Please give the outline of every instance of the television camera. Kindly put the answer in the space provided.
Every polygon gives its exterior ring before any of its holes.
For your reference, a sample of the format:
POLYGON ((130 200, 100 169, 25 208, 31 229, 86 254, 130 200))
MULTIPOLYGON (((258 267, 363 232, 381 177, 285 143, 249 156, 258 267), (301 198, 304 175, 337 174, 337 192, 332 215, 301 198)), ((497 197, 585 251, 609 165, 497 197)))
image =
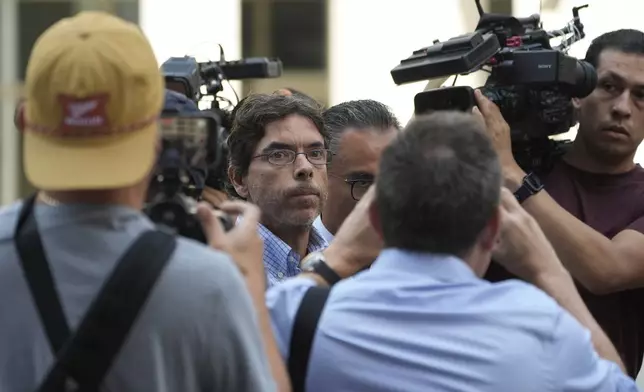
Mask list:
POLYGON ((210 155, 210 162, 207 173, 206 183, 209 187, 221 190, 224 189, 226 175, 227 149, 226 140, 232 125, 232 119, 231 112, 239 100, 237 93, 233 91, 236 97, 235 103, 219 95, 223 90, 224 83, 233 80, 259 79, 280 77, 282 72, 282 62, 276 58, 249 58, 231 61, 226 60, 223 48, 220 44, 220 61, 199 62, 193 57, 172 57, 163 63, 162 69, 168 89, 181 93, 196 103, 207 102, 206 98, 211 98, 209 111, 216 117, 218 126, 217 132, 219 141, 210 155), (221 107, 221 102, 228 103, 227 107, 221 107))
MULTIPOLYGON (((526 18, 484 13, 480 0, 475 0, 480 17, 474 32, 458 36, 443 42, 436 40, 433 45, 416 51, 390 72, 396 85, 454 75, 467 74, 480 70, 491 73, 480 91, 498 106, 504 118, 510 126, 513 152, 518 164, 526 171, 543 172, 549 170, 558 157, 564 153, 571 142, 567 140, 552 140, 550 136, 567 132, 576 122, 572 98, 583 98, 593 91, 597 82, 596 71, 592 65, 567 55, 570 46, 585 37, 584 28, 579 16, 579 10, 588 6, 573 7, 573 20, 561 30, 548 31, 544 30, 538 13, 526 18), (561 39, 559 45, 551 46, 551 39, 561 39)), ((416 95, 414 101, 416 114, 437 110, 471 110, 476 103, 473 89, 466 86, 450 86, 425 91, 416 95)))
MULTIPOLYGON (((176 230, 177 234, 206 243, 206 238, 200 224, 195 215, 197 204, 201 191, 198 185, 198 170, 206 165, 209 151, 213 151, 218 141, 213 130, 218 128, 217 118, 211 114, 197 111, 192 113, 170 114, 163 114, 159 123, 162 147, 149 190, 145 211, 152 221, 163 224, 176 230)), ((229 216, 221 214, 219 218, 225 229, 229 229, 234 225, 229 216)))
MULTIPOLYGON (((230 113, 235 104, 218 94, 223 90, 224 81, 258 78, 272 78, 281 76, 282 64, 280 59, 252 58, 226 62, 221 46, 220 61, 199 62, 193 57, 172 57, 161 66, 169 92, 183 98, 187 102, 180 102, 171 110, 165 109, 160 120, 160 130, 162 147, 148 194, 145 212, 154 222, 163 224, 176 230, 180 235, 206 243, 206 238, 195 215, 197 203, 205 186, 224 191, 227 161, 227 147, 226 142, 232 119, 230 113), (209 95, 214 98, 208 110, 199 110, 197 104, 209 95), (228 102, 230 106, 222 108, 219 102, 228 102)), ((231 218, 222 214, 218 217, 227 231, 234 225, 231 218)))

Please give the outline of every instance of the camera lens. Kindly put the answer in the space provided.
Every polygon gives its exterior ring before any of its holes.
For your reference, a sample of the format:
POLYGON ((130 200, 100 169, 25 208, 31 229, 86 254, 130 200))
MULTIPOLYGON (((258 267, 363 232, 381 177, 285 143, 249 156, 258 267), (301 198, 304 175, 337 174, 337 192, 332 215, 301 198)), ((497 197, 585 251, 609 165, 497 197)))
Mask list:
POLYGON ((581 60, 577 61, 575 73, 576 75, 576 82, 574 87, 571 92, 574 97, 581 98, 585 97, 591 94, 595 88, 597 83, 597 75, 595 69, 592 64, 585 61, 581 60))

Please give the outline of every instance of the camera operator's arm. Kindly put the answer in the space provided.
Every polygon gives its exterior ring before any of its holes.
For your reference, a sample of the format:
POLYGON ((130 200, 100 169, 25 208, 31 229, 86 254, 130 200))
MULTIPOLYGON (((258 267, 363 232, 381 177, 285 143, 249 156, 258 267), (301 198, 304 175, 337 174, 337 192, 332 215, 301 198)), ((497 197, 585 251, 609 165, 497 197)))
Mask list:
POLYGON ((593 344, 598 354, 603 358, 618 364, 623 371, 624 367, 614 346, 590 313, 579 294, 570 275, 560 262, 553 248, 536 221, 519 205, 514 196, 509 190, 504 188, 502 192, 501 213, 501 230, 499 242, 495 250, 494 259, 515 275, 537 286, 558 302, 561 307, 565 309, 582 325, 590 331, 593 344))
POLYGON ((199 216, 211 246, 227 253, 232 257, 244 277, 257 313, 260 331, 273 377, 277 385, 278 391, 285 392, 291 391, 290 380, 276 343, 271 326, 270 317, 265 301, 265 295, 266 285, 263 260, 263 242, 257 233, 260 211, 256 206, 245 202, 238 201, 234 202, 224 202, 219 207, 225 213, 244 217, 234 228, 226 232, 213 210, 207 205, 202 203, 198 209, 199 216))
MULTIPOLYGON (((580 221, 560 206, 546 191, 542 190, 525 201, 522 205, 537 221, 554 247, 559 257, 572 276, 592 292, 599 294, 644 286, 644 234, 631 230, 624 230, 611 240, 580 221)), ((513 191, 519 188, 526 174, 517 164, 512 154, 510 138, 510 128, 502 116, 497 106, 477 91, 476 94, 478 105, 483 116, 488 134, 496 148, 502 167, 506 185, 513 191)))
MULTIPOLYGON (((328 248, 323 251, 327 264, 343 279, 352 276, 372 264, 379 254, 383 246, 383 242, 372 226, 369 215, 369 211, 375 200, 375 187, 372 185, 342 224, 328 248)), ((329 285, 322 277, 313 273, 301 273, 301 277, 310 277, 315 280, 318 285, 329 285)))

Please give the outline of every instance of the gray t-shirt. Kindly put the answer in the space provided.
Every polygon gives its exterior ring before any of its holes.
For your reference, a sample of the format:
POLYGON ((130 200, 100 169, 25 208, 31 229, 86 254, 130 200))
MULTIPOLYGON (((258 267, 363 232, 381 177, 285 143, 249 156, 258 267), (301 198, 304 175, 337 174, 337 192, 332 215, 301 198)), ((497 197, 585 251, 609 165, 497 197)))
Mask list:
MULTIPOLYGON (((229 257, 194 241, 180 238, 172 258, 161 275, 107 376, 104 385, 104 391, 186 392, 199 391, 272 391, 276 389, 263 347, 253 306, 240 273, 229 257)), ((116 206, 65 205, 57 206, 36 205, 35 215, 55 282, 70 328, 75 329, 118 260, 140 233, 153 227, 152 223, 138 211, 116 206)), ((41 381, 54 360, 49 344, 18 260, 12 237, 21 203, 16 203, 0 210, 0 392, 32 392, 41 381)))

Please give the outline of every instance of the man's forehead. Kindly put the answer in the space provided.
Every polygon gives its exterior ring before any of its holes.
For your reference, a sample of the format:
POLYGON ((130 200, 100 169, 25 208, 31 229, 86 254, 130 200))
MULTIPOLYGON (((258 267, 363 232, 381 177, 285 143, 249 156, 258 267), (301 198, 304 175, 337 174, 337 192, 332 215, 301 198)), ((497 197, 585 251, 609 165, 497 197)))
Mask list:
POLYGON ((612 49, 603 50, 599 57, 597 71, 599 77, 613 76, 633 85, 644 85, 644 54, 639 54, 627 53, 612 49))
POLYGON ((338 158, 346 165, 369 165, 374 162, 377 163, 384 149, 396 136, 398 132, 394 127, 387 129, 372 129, 374 128, 360 129, 350 128, 343 133, 340 139, 340 144, 338 152, 338 158))
POLYGON ((260 149, 264 148, 271 144, 278 143, 290 146, 294 148, 301 147, 305 147, 316 144, 323 143, 323 138, 313 121, 305 117, 296 115, 292 115, 283 119, 272 122, 266 126, 264 136, 259 142, 258 147, 260 149))

